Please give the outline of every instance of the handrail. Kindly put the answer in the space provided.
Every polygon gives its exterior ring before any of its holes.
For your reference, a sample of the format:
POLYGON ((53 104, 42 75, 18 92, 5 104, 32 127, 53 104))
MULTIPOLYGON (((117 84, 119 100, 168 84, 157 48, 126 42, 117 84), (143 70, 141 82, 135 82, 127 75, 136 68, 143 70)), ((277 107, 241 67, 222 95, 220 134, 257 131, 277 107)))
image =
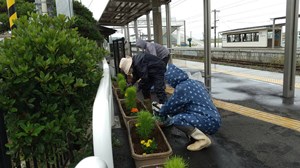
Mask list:
MULTIPOLYGON (((93 108, 93 120, 92 124, 93 134, 93 140, 94 156, 100 162, 93 162, 95 163, 94 167, 101 168, 114 168, 113 161, 112 147, 111 130, 114 123, 114 112, 112 94, 111 80, 110 76, 109 67, 105 58, 103 61, 103 76, 100 83, 94 103, 93 108)), ((76 168, 85 168, 87 165, 84 164, 88 158, 85 158, 77 164, 76 168)))

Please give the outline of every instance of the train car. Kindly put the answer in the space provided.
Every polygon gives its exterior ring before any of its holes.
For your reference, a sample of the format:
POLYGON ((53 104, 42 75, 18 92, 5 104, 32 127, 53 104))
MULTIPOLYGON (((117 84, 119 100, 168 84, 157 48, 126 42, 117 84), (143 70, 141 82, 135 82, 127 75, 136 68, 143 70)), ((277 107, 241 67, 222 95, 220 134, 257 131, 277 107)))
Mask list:
MULTIPOLYGON (((272 35, 273 37, 272 29, 273 25, 267 25, 263 26, 260 26, 244 28, 237 29, 224 31, 220 32, 222 35, 222 47, 227 47, 250 48, 248 47, 257 48, 265 48, 272 47, 272 35)), ((282 35, 282 28, 285 24, 276 24, 275 27, 275 37, 274 46, 277 47, 281 47, 282 35)))

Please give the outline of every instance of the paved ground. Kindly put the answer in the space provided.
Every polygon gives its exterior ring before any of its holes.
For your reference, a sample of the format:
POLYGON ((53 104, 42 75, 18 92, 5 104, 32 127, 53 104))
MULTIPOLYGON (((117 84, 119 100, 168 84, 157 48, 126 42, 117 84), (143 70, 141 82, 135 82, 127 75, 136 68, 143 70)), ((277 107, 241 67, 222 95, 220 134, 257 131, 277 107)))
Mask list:
MULTIPOLYGON (((216 134, 211 137, 213 143, 211 147, 198 152, 190 152, 186 150, 187 138, 179 131, 172 127, 163 129, 172 147, 174 154, 182 156, 188 161, 190 168, 200 168, 204 167, 221 168, 259 168, 268 167, 273 168, 300 167, 300 162, 299 158, 300 154, 300 90, 296 89, 296 96, 291 104, 284 104, 285 100, 282 97, 282 86, 268 81, 280 80, 279 74, 269 73, 244 69, 239 69, 228 67, 223 67, 216 65, 212 75, 212 97, 218 101, 233 104, 232 108, 224 108, 222 103, 218 104, 218 108, 222 118, 222 126, 216 134), (254 78, 254 76, 264 76, 267 81, 259 80, 261 78, 254 78), (244 75, 235 75, 238 73, 244 75), (239 113, 233 112, 238 111, 239 113)), ((129 150, 127 134, 124 125, 122 127, 113 129, 113 134, 117 137, 119 141, 113 150, 114 156, 114 166, 117 168, 134 168, 134 163, 129 150)), ((190 72, 193 77, 201 80, 200 75, 202 70, 201 63, 197 63, 183 62, 178 60, 173 62, 190 72)), ((116 104, 115 108, 116 115, 119 115, 116 104)))

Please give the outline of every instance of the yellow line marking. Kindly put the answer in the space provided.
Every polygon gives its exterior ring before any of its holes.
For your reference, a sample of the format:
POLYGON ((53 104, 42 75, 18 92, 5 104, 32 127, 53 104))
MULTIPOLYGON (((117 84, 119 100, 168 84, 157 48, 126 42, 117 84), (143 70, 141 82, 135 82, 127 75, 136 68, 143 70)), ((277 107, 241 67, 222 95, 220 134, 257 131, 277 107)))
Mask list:
POLYGON ((213 101, 216 106, 217 107, 222 109, 240 114, 246 116, 263 121, 270 123, 287 128, 300 132, 300 121, 293 119, 272 114, 258 110, 253 109, 239 105, 226 102, 214 99, 213 101))
MULTIPOLYGON (((235 104, 222 101, 221 100, 213 99, 213 101, 217 108, 219 108, 245 116, 260 120, 266 122, 280 126, 290 129, 300 132, 300 121, 293 119, 272 114, 258 110, 235 104)), ((166 87, 166 89, 165 91, 170 94, 174 93, 174 89, 170 87, 166 87)))

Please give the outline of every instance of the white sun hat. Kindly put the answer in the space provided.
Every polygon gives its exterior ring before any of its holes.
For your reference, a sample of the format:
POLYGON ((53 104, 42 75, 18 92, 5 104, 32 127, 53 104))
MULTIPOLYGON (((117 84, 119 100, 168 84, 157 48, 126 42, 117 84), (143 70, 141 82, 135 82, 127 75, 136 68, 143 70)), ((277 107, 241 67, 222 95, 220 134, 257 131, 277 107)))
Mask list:
POLYGON ((122 58, 120 61, 119 68, 123 70, 126 75, 130 75, 128 74, 130 69, 130 68, 132 64, 132 57, 128 56, 125 57, 127 58, 122 58))

